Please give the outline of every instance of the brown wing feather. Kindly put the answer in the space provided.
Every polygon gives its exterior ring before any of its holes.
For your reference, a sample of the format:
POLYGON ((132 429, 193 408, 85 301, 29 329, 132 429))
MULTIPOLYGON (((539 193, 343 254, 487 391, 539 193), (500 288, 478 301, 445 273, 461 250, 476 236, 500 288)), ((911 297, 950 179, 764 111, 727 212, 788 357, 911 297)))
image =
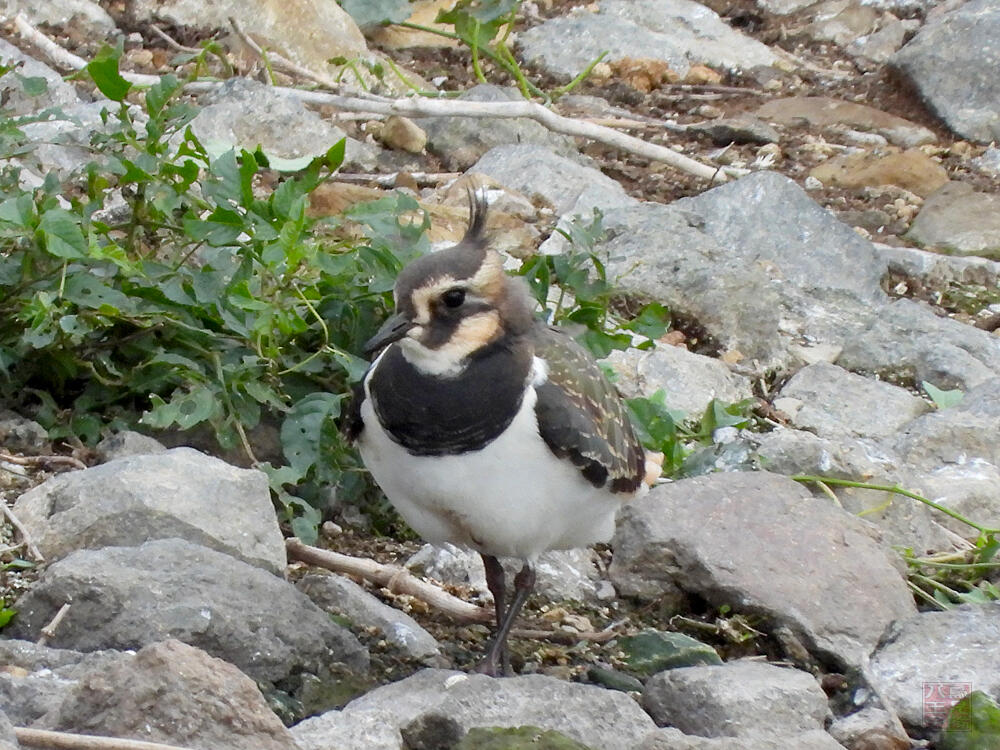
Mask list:
POLYGON ((560 330, 538 325, 533 333, 536 355, 548 362, 548 382, 536 387, 538 398, 535 409, 541 436, 556 456, 570 460, 579 468, 586 479, 596 486, 608 486, 613 492, 632 493, 639 488, 645 473, 645 453, 635 434, 621 398, 589 352, 560 330))

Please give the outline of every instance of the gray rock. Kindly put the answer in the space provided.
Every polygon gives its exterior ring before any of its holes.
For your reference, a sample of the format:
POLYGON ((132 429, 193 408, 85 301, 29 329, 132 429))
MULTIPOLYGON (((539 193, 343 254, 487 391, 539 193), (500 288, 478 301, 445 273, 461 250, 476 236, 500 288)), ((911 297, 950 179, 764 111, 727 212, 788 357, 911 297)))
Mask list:
POLYGON ((772 172, 759 172, 691 198, 679 200, 668 206, 650 204, 607 210, 603 221, 607 238, 594 249, 607 258, 607 274, 623 292, 662 301, 676 314, 695 320, 719 346, 763 368, 783 366, 798 358, 788 348, 808 339, 839 345, 866 324, 871 308, 886 298, 878 285, 884 270, 871 245, 819 206, 791 180, 772 172))
POLYGON ((138 547, 114 547, 77 551, 48 567, 37 582, 14 604, 19 614, 4 633, 16 638, 35 638, 65 602, 73 602, 52 642, 60 647, 84 650, 137 648, 168 638, 176 638, 234 664, 255 680, 277 681, 301 672, 317 672, 321 667, 337 660, 356 670, 367 670, 368 654, 352 634, 331 622, 329 617, 290 584, 265 571, 225 555, 182 540, 170 539, 148 542, 138 547))
POLYGON ((803 29, 804 34, 817 41, 830 41, 844 48, 859 37, 870 34, 877 29, 880 14, 876 9, 853 0, 824 0, 811 7, 809 11, 814 20, 803 29))
MULTIPOLYGON (((21 128, 27 140, 34 145, 32 151, 20 159, 22 163, 41 176, 54 171, 63 179, 73 176, 94 160, 94 154, 90 141, 95 132, 110 133, 119 127, 113 117, 106 122, 102 122, 102 112, 115 109, 116 105, 106 99, 93 102, 71 104, 61 108, 61 115, 44 121, 26 124, 21 128)), ((147 118, 136 108, 132 108, 132 114, 141 123, 147 118)))
POLYGON ((298 750, 289 732, 269 707, 254 682, 232 665, 176 640, 150 644, 134 654, 124 655, 104 668, 92 671, 81 678, 58 709, 42 718, 36 727, 80 734, 92 734, 216 750, 243 750, 250 747, 262 750, 298 750))
POLYGON ((60 559, 77 549, 136 545, 152 539, 181 538, 226 553, 279 574, 283 572, 286 562, 284 544, 273 508, 266 475, 257 470, 241 469, 189 448, 178 448, 161 453, 125 457, 85 470, 57 475, 19 497, 14 510, 48 559, 60 559))
POLYGON ((707 475, 663 485, 622 508, 612 546, 615 552, 609 573, 621 594, 647 596, 665 584, 701 596, 711 603, 761 615, 773 626, 786 626, 813 652, 844 665, 859 665, 891 622, 916 611, 909 591, 889 552, 877 542, 875 528, 829 503, 816 501, 800 484, 768 472, 707 475))
POLYGON ((925 737, 941 727, 942 714, 931 710, 925 711, 924 695, 933 700, 938 685, 956 682, 996 697, 1000 692, 1000 603, 992 602, 984 605, 964 605, 948 611, 920 613, 894 626, 871 658, 871 677, 881 696, 899 715, 908 728, 925 737))
POLYGON ((576 9, 568 14, 550 19, 520 34, 517 41, 523 58, 554 75, 569 77, 575 76, 605 50, 610 61, 625 58, 648 58, 662 60, 683 77, 694 63, 729 69, 746 69, 772 65, 779 59, 766 46, 732 29, 713 10, 689 0, 601 0, 597 14, 585 9, 576 9))
POLYGON ((993 261, 973 256, 965 257, 944 255, 908 247, 893 247, 881 244, 875 244, 876 249, 880 257, 890 270, 914 278, 924 281, 930 286, 942 286, 951 282, 963 284, 975 284, 988 287, 1000 285, 1000 262, 993 261))
MULTIPOLYGON (((911 472, 902 485, 978 523, 991 528, 1000 528, 1000 467, 987 461, 977 458, 971 458, 960 464, 945 464, 926 472, 911 472)), ((968 525, 943 514, 938 514, 936 521, 957 534, 967 537, 975 533, 968 525)))
POLYGON ((878 30, 860 36, 850 41, 846 46, 846 51, 854 57, 860 57, 881 64, 886 62, 902 47, 911 28, 911 21, 902 21, 891 16, 878 30))
POLYGON ((47 431, 39 423, 21 416, 4 408, 0 413, 0 443, 6 450, 34 454, 47 452, 50 447, 47 431))
POLYGON ((657 730, 646 737, 638 750, 787 750, 792 747, 798 750, 843 750, 843 746, 822 730, 815 730, 790 736, 782 735, 758 735, 729 738, 707 738, 687 735, 674 728, 668 727, 657 730))
POLYGON ((1000 148, 991 146, 986 149, 982 155, 972 159, 972 163, 981 171, 993 177, 1000 177, 1000 148))
POLYGON ((866 748, 892 750, 900 750, 911 747, 911 743, 898 719, 892 714, 880 708, 866 707, 854 713, 834 720, 828 730, 831 736, 845 747, 862 750, 866 748))
POLYGON ((19 750, 20 746, 14 731, 14 726, 4 711, 0 710, 0 750, 19 750))
POLYGON ((646 684, 642 700, 643 705, 659 726, 673 726, 688 734, 710 737, 737 737, 756 734, 775 735, 791 735, 822 728, 827 712, 827 698, 814 677, 808 673, 757 661, 735 661, 719 666, 703 665, 667 670, 654 675, 646 684))
MULTIPOLYGON (((211 154, 222 153, 231 148, 254 150, 259 146, 270 156, 293 160, 321 155, 345 136, 345 132, 306 107, 302 101, 255 80, 237 77, 229 79, 218 89, 203 97, 203 107, 189 125, 211 154)), ((348 137, 345 153, 345 165, 361 171, 373 171, 377 162, 379 148, 348 137)))
MULTIPOLYGON (((846 437, 821 438, 809 432, 781 428, 756 437, 755 459, 760 468, 785 475, 799 474, 824 476, 890 485, 898 484, 911 489, 915 486, 906 481, 901 459, 889 450, 871 440, 846 437)), ((864 518, 877 526, 888 544, 912 548, 919 552, 946 549, 951 541, 939 524, 945 516, 916 501, 883 492, 830 485, 844 509, 853 514, 865 513, 864 518)), ((825 497, 817 487, 812 487, 817 499, 825 502, 825 497)))
POLYGON ((72 85, 63 81, 62 76, 50 67, 26 55, 19 48, 0 38, 0 57, 6 65, 19 64, 16 71, 12 71, 0 77, 0 93, 3 97, 5 112, 11 116, 26 115, 39 112, 50 107, 68 107, 81 101, 72 85), (36 96, 30 96, 25 93, 18 76, 30 78, 43 78, 46 83, 46 91, 36 96))
POLYGON ((706 135, 715 143, 719 145, 725 145, 731 143, 749 143, 758 144, 777 143, 781 137, 779 132, 774 128, 761 120, 751 117, 744 116, 733 118, 725 118, 692 124, 687 127, 689 131, 706 135))
MULTIPOLYGON (((434 117, 415 120, 426 131, 428 139, 428 149, 440 158, 448 170, 466 170, 491 149, 498 146, 518 144, 540 146, 560 156, 580 158, 575 141, 570 137, 554 133, 539 123, 526 118, 500 118, 489 120, 486 127, 482 119, 465 117, 434 117)), ((462 93, 459 99, 480 102, 524 101, 517 89, 485 84, 480 84, 462 93)))
POLYGON ((516 190, 533 199, 539 196, 554 207, 559 216, 571 210, 585 212, 589 208, 578 204, 583 191, 588 191, 590 206, 622 205, 630 200, 621 185, 597 170, 553 153, 544 147, 535 145, 506 145, 493 148, 483 155, 469 170, 489 176, 505 186, 516 190))
POLYGON ((636 703, 624 693, 537 675, 498 679, 443 670, 424 670, 404 680, 381 687, 351 702, 342 711, 332 711, 302 722, 292 729, 293 736, 303 750, 325 750, 332 747, 401 750, 400 728, 427 713, 441 714, 458 722, 465 731, 473 727, 513 727, 529 725, 561 732, 573 739, 603 750, 632 750, 655 725, 636 703))
POLYGON ((101 440, 95 448, 101 461, 106 462, 113 460, 132 456, 156 454, 167 451, 166 447, 154 438, 132 430, 123 430, 101 440))
MULTIPOLYGON (((318 72, 330 73, 329 59, 340 56, 349 59, 355 59, 369 54, 363 35, 351 18, 338 4, 312 0, 291 3, 280 0, 217 0, 208 4, 197 0, 130 0, 128 7, 131 22, 137 26, 159 21, 166 21, 173 25, 205 30, 230 29, 229 17, 239 17, 244 30, 256 38, 266 39, 270 47, 277 49, 297 63, 318 72)), ((347 83, 355 82, 348 76, 347 83)))
POLYGON ((298 588, 323 610, 346 618, 359 627, 372 627, 377 629, 385 639, 409 656, 432 666, 444 666, 446 661, 440 651, 438 642, 409 615, 382 602, 346 577, 337 575, 308 574, 298 582, 298 588))
POLYGON ((122 655, 116 651, 99 651, 90 653, 50 648, 28 641, 11 638, 0 640, 0 703, 4 711, 14 724, 27 727, 45 714, 58 708, 82 678, 86 675, 106 669, 122 655))
POLYGON ((890 61, 916 88, 922 99, 955 132, 963 137, 983 143, 1000 139, 1000 79, 995 74, 996 64, 1000 59, 1000 7, 992 0, 970 0, 951 11, 930 19, 923 28, 890 61))
POLYGON ((927 381, 942 389, 960 388, 965 390, 995 379, 1000 371, 1000 339, 985 331, 949 318, 938 317, 927 304, 906 299, 899 299, 880 309, 865 330, 845 341, 843 352, 835 363, 848 370, 873 373, 884 379, 908 383, 927 381))
MULTIPOLYGON (((593 553, 590 549, 552 550, 542 554, 536 562, 536 594, 551 601, 583 601, 595 603, 608 598, 608 582, 601 580, 593 560, 593 553)), ((478 553, 448 544, 438 546, 426 544, 406 562, 406 566, 442 582, 469 586, 487 600, 492 601, 486 582, 482 559, 478 553)), ((520 569, 523 562, 506 559, 501 561, 510 580, 520 569)))
POLYGON ((907 423, 930 410, 930 405, 924 400, 897 386, 860 376, 828 363, 815 363, 797 372, 780 391, 782 397, 796 399, 802 404, 792 417, 792 424, 796 427, 814 432, 821 437, 847 436, 852 437, 884 438, 894 435, 907 423))
POLYGON ((1000 195, 978 192, 969 184, 960 182, 950 182, 931 195, 926 201, 906 234, 906 238, 923 247, 941 252, 964 256, 973 255, 1000 260, 1000 195))
POLYGON ((606 360, 618 377, 614 384, 625 397, 649 396, 662 388, 667 407, 692 417, 700 417, 713 398, 725 403, 734 403, 753 396, 750 379, 732 372, 719 360, 693 353, 681 347, 659 345, 648 351, 633 349, 612 352, 606 360))
POLYGON ((967 392, 959 404, 927 414, 911 422, 899 435, 895 445, 897 452, 913 467, 931 471, 946 465, 963 465, 974 459, 981 459, 1000 467, 1000 378, 995 378, 967 392))

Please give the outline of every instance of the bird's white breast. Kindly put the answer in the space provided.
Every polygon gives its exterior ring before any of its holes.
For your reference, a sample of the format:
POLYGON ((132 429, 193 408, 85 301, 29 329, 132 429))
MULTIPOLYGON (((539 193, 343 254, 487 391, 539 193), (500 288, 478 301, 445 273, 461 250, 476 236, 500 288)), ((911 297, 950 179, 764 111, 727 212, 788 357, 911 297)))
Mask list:
MULTIPOLYGON (((359 450, 368 469, 405 520, 423 538, 431 543, 453 542, 497 557, 516 557, 532 560, 545 550, 578 547, 609 539, 614 531, 614 519, 623 497, 589 484, 570 461, 556 457, 539 435, 535 411, 536 393, 530 386, 511 425, 482 450, 444 456, 415 456, 391 439, 380 425, 368 395, 360 410, 365 427, 359 439, 359 450)), ((489 398, 488 383, 482 398, 489 398)))

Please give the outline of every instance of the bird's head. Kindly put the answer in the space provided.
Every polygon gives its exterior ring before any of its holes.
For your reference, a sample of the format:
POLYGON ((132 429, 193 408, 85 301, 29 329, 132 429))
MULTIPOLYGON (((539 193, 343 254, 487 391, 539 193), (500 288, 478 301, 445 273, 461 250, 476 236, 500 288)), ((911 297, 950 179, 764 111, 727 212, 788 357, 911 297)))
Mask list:
POLYGON ((460 373, 471 356, 506 336, 519 336, 531 327, 533 306, 525 285, 504 272, 502 255, 489 247, 485 232, 486 204, 482 192, 470 193, 470 225, 463 239, 454 246, 419 258, 403 269, 394 286, 395 313, 365 345, 365 351, 370 354, 397 341, 409 363, 428 374, 453 375, 460 373))

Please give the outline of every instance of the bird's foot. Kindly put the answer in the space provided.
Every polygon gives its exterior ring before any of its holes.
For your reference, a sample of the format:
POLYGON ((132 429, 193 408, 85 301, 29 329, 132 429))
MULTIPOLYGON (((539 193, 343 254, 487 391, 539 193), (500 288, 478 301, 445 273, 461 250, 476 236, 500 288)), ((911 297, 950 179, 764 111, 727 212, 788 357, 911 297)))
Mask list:
POLYGON ((514 676, 510 663, 509 654, 505 648, 499 653, 492 648, 487 653, 485 657, 472 668, 473 673, 482 674, 493 677, 514 676))

